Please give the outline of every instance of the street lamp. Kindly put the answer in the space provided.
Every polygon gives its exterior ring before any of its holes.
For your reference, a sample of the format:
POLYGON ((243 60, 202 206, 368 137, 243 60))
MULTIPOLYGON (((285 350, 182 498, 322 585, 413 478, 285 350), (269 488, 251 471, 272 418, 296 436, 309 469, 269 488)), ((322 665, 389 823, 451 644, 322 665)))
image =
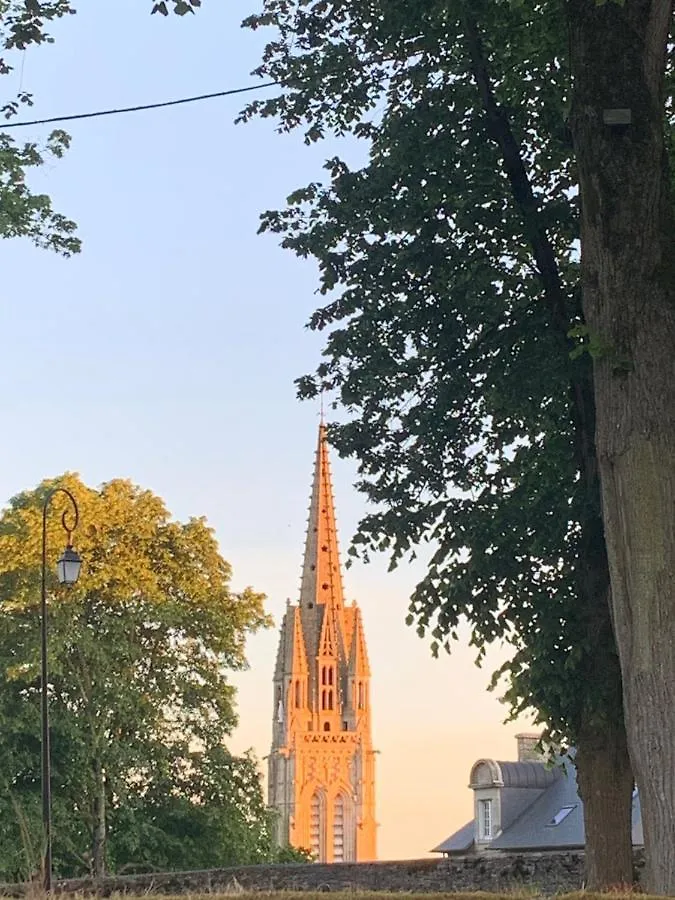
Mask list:
POLYGON ((47 569, 47 513, 52 499, 58 493, 63 493, 68 497, 73 509, 64 511, 61 518, 62 524, 67 536, 67 544, 57 564, 57 574, 60 584, 73 585, 78 579, 82 560, 72 546, 71 535, 78 525, 79 513, 76 501, 70 491, 61 487, 57 487, 48 492, 43 503, 42 530, 41 608, 41 726, 42 748, 42 805, 44 838, 43 883, 46 892, 51 892, 52 883, 51 810, 51 784, 48 692, 47 629, 46 573, 47 569), (72 518, 69 526, 69 511, 72 518))
POLYGON ((57 563, 57 573, 58 579, 61 584, 69 586, 75 584, 78 579, 81 566, 81 559, 70 543, 68 543, 57 563))

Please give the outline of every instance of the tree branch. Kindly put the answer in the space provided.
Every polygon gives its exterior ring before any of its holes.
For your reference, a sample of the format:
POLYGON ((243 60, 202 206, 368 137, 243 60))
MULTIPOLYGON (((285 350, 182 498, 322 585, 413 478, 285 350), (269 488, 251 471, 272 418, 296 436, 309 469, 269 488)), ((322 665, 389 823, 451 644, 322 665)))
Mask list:
MULTIPOLYGON (((521 152, 507 116, 497 102, 488 70, 488 66, 476 18, 467 2, 463 7, 465 38, 472 74, 478 88, 490 138, 498 145, 515 204, 522 217, 525 237, 531 247, 551 316, 553 327, 568 353, 574 348, 574 343, 568 335, 571 325, 566 295, 562 285, 554 249, 546 229, 541 220, 541 214, 521 152)), ((570 371, 570 394, 578 465, 587 486, 593 495, 598 495, 598 481, 595 445, 595 407, 590 368, 587 364, 585 370, 579 365, 570 371)))

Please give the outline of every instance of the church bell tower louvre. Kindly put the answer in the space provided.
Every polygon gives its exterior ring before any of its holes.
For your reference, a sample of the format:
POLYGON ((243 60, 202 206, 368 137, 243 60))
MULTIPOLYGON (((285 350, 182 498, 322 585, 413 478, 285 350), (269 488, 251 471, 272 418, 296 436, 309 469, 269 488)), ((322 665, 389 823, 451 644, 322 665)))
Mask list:
POLYGON ((299 599, 297 604, 288 603, 281 627, 274 677, 273 734, 268 764, 269 805, 278 813, 276 838, 279 845, 309 849, 320 862, 373 861, 376 857, 376 826, 374 810, 374 752, 372 748, 369 681, 370 672, 361 612, 355 601, 345 608, 325 424, 321 423, 319 429, 299 599))

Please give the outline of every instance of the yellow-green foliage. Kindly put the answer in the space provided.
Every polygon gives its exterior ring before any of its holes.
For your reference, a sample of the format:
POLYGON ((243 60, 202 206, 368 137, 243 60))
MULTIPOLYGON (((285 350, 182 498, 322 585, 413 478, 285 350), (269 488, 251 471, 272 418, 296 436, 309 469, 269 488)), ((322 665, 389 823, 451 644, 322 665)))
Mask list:
POLYGON ((38 864, 42 830, 39 790, 40 680, 40 575, 43 502, 49 490, 60 486, 75 496, 80 520, 71 540, 83 559, 80 579, 71 589, 58 586, 54 568, 67 540, 60 517, 73 526, 66 495, 55 492, 48 510, 48 577, 50 720, 53 799, 54 873, 59 878, 89 874, 91 858, 97 861, 98 873, 128 868, 154 871, 193 866, 200 868, 267 861, 270 830, 255 759, 230 756, 223 744, 237 720, 229 672, 245 667, 245 636, 267 624, 262 595, 250 589, 232 591, 229 565, 221 556, 215 536, 203 519, 175 522, 159 497, 124 480, 113 480, 94 490, 71 473, 15 497, 0 515, 0 881, 31 879, 38 864))

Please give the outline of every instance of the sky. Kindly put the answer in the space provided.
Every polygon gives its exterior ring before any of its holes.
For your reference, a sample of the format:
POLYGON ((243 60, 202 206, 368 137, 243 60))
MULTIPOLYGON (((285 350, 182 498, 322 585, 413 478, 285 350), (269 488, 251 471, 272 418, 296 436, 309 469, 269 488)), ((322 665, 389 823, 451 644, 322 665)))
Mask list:
MULTIPOLYGON (((122 476, 160 495, 177 519, 205 515, 234 569, 234 587, 252 586, 268 595, 268 610, 278 623, 287 598, 297 600, 319 408, 296 400, 293 379, 315 368, 322 340, 304 327, 319 301, 315 266, 279 248, 275 237, 256 235, 260 212, 281 207, 290 191, 320 177, 323 160, 339 153, 356 160, 362 150, 342 140, 307 148, 299 135, 277 135, 270 120, 234 126, 243 98, 231 97, 167 109, 68 123, 73 145, 64 160, 49 163, 33 179, 31 186, 52 196, 56 209, 77 221, 84 252, 68 261, 18 240, 0 243, 0 374, 4 438, 0 455, 0 503, 47 478, 75 470, 91 486, 122 476)), ((404 624, 408 599, 422 569, 408 564, 389 574, 385 557, 355 565, 345 574, 346 595, 362 606, 373 676, 372 697, 377 768, 378 857, 419 858, 471 817, 470 767, 478 757, 515 758, 515 734, 530 723, 503 724, 509 710, 487 688, 492 670, 506 657, 497 649, 478 670, 465 628, 452 655, 433 660, 428 645, 404 624)), ((140 104, 247 86, 267 35, 240 30, 239 21, 256 10, 255 0, 206 1, 196 17, 150 17, 150 0, 81 0, 79 14, 53 26, 54 44, 30 49, 15 59, 16 71, 2 82, 4 98, 20 88, 35 94, 35 105, 22 118, 35 118, 140 104)), ((261 760, 269 750, 272 715, 271 681, 278 634, 273 630, 254 636, 248 644, 249 670, 237 676, 240 723, 230 745, 236 752, 252 747, 261 760)), ((343 555, 366 505, 354 488, 355 466, 332 455, 334 486, 343 555)), ((47 126, 14 132, 21 139, 45 139, 47 126)))

